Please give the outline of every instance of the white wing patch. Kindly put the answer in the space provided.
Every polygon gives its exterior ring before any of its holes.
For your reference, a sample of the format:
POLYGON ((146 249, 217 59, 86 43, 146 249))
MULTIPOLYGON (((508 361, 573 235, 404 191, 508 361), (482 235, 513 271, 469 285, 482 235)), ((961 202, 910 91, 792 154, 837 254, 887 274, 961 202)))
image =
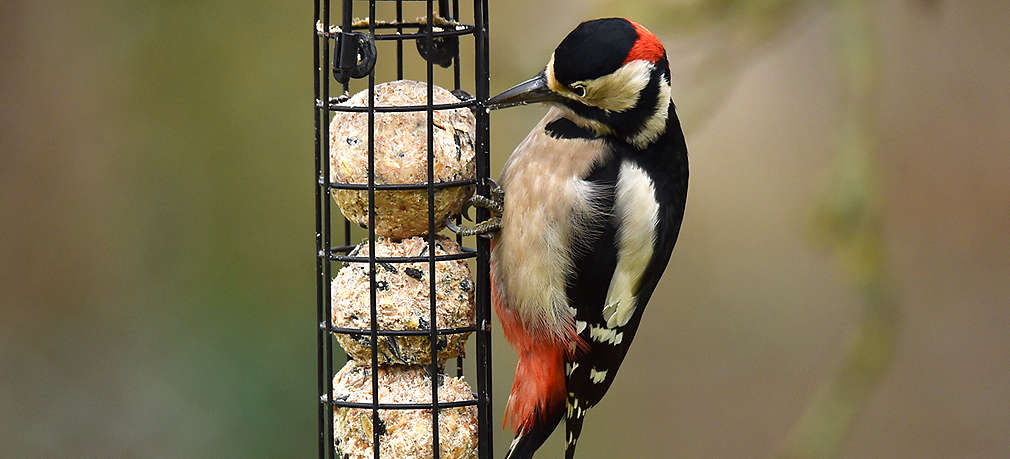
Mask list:
POLYGON ((589 327, 590 331, 590 339, 602 343, 609 343, 613 345, 616 345, 621 343, 623 339, 623 332, 620 332, 614 328, 610 328, 593 325, 589 327))
POLYGON ((607 370, 598 371, 594 368, 590 368, 590 378, 594 384, 598 384, 602 383, 605 379, 607 374, 607 370))
POLYGON ((615 202, 615 218, 619 218, 617 239, 618 245, 618 262, 607 293, 606 304, 603 315, 608 329, 626 325, 635 311, 636 293, 639 281, 652 255, 658 217, 659 205, 656 200, 654 184, 645 171, 633 163, 626 161, 621 166, 618 179, 615 202))

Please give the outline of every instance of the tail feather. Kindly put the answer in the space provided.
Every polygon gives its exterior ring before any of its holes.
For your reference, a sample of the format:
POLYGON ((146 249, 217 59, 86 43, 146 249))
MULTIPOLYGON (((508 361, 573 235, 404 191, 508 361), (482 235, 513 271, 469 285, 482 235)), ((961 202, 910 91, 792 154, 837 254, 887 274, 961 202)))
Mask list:
POLYGON ((565 459, 573 459, 575 455, 576 445, 582 430, 584 418, 588 407, 579 406, 579 400, 569 393, 566 410, 565 459))
POLYGON ((497 283, 492 269, 491 282, 491 292, 492 302, 503 328, 506 338, 519 355, 513 386, 509 396, 505 414, 505 424, 514 427, 515 438, 506 455, 506 459, 523 459, 532 458, 535 451, 543 444, 565 415, 565 402, 567 393, 564 366, 565 357, 570 356, 580 347, 586 347, 585 343, 579 338, 572 325, 568 340, 558 340, 556 336, 532 331, 525 327, 518 313, 507 305, 498 293, 497 283))
POLYGON ((512 425, 516 436, 505 457, 509 459, 532 458, 534 453, 547 439, 565 415, 566 384, 563 370, 565 350, 545 344, 531 344, 526 351, 520 354, 513 385, 507 404, 505 416, 505 425, 512 425))
POLYGON ((532 459, 536 450, 545 442, 559 423, 564 413, 561 409, 555 413, 543 419, 532 427, 528 432, 519 431, 506 452, 505 459, 532 459))
POLYGON ((555 417, 554 426, 559 420, 564 408, 566 389, 563 370, 563 350, 545 346, 532 352, 520 354, 513 385, 507 404, 505 418, 506 425, 511 425, 517 433, 529 431, 538 425, 547 422, 555 417))
POLYGON ((501 323, 507 339, 518 354, 518 363, 505 414, 505 424, 513 426, 517 435, 527 432, 549 419, 554 418, 553 426, 557 425, 564 409, 565 397, 567 392, 564 369, 564 361, 567 346, 548 337, 537 336, 524 327, 518 313, 504 304, 497 292, 496 282, 492 274, 492 302, 501 323))

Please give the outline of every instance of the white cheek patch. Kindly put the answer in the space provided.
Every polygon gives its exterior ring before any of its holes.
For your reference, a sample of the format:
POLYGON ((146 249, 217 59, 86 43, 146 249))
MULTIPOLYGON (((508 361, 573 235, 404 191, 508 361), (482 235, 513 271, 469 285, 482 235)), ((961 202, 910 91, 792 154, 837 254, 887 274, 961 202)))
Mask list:
POLYGON ((624 65, 611 74, 592 80, 582 82, 586 88, 585 101, 591 105, 613 112, 622 112, 632 108, 637 104, 641 91, 647 86, 650 80, 653 67, 651 62, 644 60, 635 60, 624 65))
POLYGON ((607 293, 604 319, 609 329, 626 325, 635 311, 640 279, 652 256, 659 209, 652 180, 641 168, 634 164, 626 161, 622 165, 619 173, 615 203, 615 218, 618 218, 618 262, 607 293))

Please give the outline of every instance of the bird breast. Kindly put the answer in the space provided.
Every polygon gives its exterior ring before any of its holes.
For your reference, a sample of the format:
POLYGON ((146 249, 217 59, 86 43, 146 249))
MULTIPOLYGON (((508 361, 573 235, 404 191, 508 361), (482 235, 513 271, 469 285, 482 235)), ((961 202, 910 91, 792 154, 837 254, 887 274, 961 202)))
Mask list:
POLYGON ((505 191, 504 211, 501 216, 502 226, 492 253, 492 261, 499 298, 510 309, 518 313, 526 328, 543 339, 554 338, 564 342, 572 335, 574 316, 567 299, 566 284, 572 269, 572 242, 588 235, 588 224, 608 210, 596 208, 598 186, 584 180, 594 165, 607 159, 610 150, 604 140, 577 138, 572 139, 551 137, 545 130, 547 124, 562 117, 564 112, 553 107, 511 155, 504 168, 500 182, 505 191))

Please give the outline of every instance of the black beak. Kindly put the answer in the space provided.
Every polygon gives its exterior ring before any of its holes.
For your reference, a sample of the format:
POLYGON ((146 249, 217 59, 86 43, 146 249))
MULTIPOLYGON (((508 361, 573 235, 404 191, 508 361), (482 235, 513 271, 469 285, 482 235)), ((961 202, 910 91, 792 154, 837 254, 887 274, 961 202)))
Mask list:
POLYGON ((563 98, 551 91, 547 83, 545 73, 541 72, 532 78, 515 86, 488 100, 487 107, 491 110, 505 108, 533 103, 553 101, 559 101, 563 98))

